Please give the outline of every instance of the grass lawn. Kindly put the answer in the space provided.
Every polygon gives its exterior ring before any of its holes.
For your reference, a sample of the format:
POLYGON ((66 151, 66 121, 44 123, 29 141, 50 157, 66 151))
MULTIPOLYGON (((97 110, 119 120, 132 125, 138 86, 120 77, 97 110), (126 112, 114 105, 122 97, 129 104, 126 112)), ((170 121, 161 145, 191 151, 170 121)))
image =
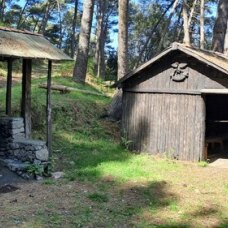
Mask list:
MULTIPOLYGON (((20 189, 14 192, 0 195, 0 227, 137 227, 228 227, 228 170, 209 167, 203 165, 172 161, 149 156, 132 154, 121 145, 121 138, 119 132, 118 124, 100 118, 111 98, 107 97, 84 94, 75 91, 68 94, 52 93, 53 101, 53 157, 52 161, 54 170, 59 171, 64 171, 65 177, 60 180, 46 179, 42 181, 20 185, 20 189)), ((38 88, 38 84, 46 81, 42 79, 33 79, 32 94, 33 118, 33 139, 45 139, 45 90, 38 88)), ((75 84, 70 78, 53 77, 55 83, 86 90, 99 92, 101 88, 103 93, 112 94, 109 89, 102 87, 101 83, 91 79, 92 86, 83 86, 75 84)), ((20 96, 20 82, 16 82, 13 91, 13 99, 14 115, 17 116, 19 112, 20 96)), ((0 91, 1 104, 0 109, 4 111, 4 101, 5 91, 3 87, 0 91)))

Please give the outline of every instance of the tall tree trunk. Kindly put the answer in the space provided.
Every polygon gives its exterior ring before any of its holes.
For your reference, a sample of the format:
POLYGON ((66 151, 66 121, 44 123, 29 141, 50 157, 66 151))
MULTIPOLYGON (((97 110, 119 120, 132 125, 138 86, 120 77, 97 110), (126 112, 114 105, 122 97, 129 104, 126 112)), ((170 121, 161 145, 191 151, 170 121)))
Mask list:
POLYGON ((194 0, 191 8, 190 13, 188 20, 188 27, 190 28, 192 20, 195 10, 196 5, 198 0, 194 0))
MULTIPOLYGON (((118 36, 118 79, 122 78, 127 72, 128 68, 128 9, 129 1, 127 0, 119 0, 119 22, 118 29, 119 27, 118 36)), ((114 97, 112 102, 109 108, 109 116, 113 119, 117 120, 121 119, 122 113, 122 90, 120 89, 114 97)))
POLYGON ((183 5, 183 14, 184 26, 183 24, 184 28, 184 36, 183 43, 187 45, 188 46, 190 46, 190 36, 189 29, 188 10, 187 0, 184 0, 183 5))
POLYGON ((228 22, 227 25, 226 32, 224 44, 224 49, 223 53, 228 56, 228 22))
POLYGON ((204 17, 205 9, 205 0, 201 0, 200 9, 200 49, 204 49, 205 47, 205 34, 204 27, 205 15, 204 17))
POLYGON ((129 1, 127 0, 119 0, 119 23, 118 27, 119 31, 118 32, 118 79, 122 78, 127 72, 128 70, 128 26, 128 7, 129 1))
POLYGON ((72 25, 71 43, 71 54, 70 52, 71 58, 74 58, 75 54, 75 49, 76 45, 75 43, 76 41, 75 36, 76 32, 77 18, 78 4, 78 0, 75 0, 74 13, 74 15, 72 25))
POLYGON ((94 4, 94 0, 85 0, 84 2, 82 19, 81 22, 81 27, 79 41, 75 66, 74 69, 73 77, 74 81, 82 83, 85 83, 87 69, 88 59, 89 49, 90 39, 90 35, 91 31, 93 14, 94 4))
POLYGON ((6 4, 5 0, 1 0, 0 11, 0 22, 4 22, 4 18, 5 8, 5 4, 6 4))
POLYGON ((97 76, 103 79, 105 79, 106 74, 105 57, 105 44, 107 33, 108 26, 108 22, 103 26, 100 42, 100 47, 99 58, 98 63, 97 76))
POLYGON ((94 62, 94 67, 97 77, 105 78, 105 71, 104 66, 105 68, 104 60, 105 62, 105 56, 104 58, 105 53, 104 48, 105 48, 105 44, 107 29, 107 23, 105 23, 105 18, 107 7, 107 0, 99 0, 98 3, 97 22, 96 41, 96 48, 94 62))
POLYGON ((220 0, 218 6, 217 18, 214 27, 213 34, 213 38, 212 47, 213 51, 224 53, 224 48, 226 33, 227 29, 228 11, 228 1, 226 0, 220 0))
POLYGON ((59 28, 60 32, 59 39, 59 46, 58 44, 59 48, 60 50, 62 47, 63 33, 62 29, 63 31, 62 26, 62 19, 61 10, 59 7, 59 28))

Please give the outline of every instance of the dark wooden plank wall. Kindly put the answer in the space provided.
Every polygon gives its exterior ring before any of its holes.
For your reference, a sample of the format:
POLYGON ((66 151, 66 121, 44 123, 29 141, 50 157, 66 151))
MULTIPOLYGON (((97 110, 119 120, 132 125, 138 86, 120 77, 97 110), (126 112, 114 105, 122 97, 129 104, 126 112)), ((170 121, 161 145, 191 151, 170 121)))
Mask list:
POLYGON ((137 151, 143 151, 153 154, 162 153, 166 156, 182 160, 198 161, 203 159, 205 128, 205 107, 203 99, 200 95, 161 94, 145 93, 137 93, 125 92, 123 98, 123 113, 122 124, 123 134, 128 140, 132 141, 131 145, 131 149, 137 151))
POLYGON ((170 65, 178 60, 172 59, 168 59, 161 60, 161 62, 157 64, 150 68, 146 69, 137 76, 128 80, 124 85, 124 89, 131 89, 140 91, 141 90, 169 90, 176 91, 174 90, 189 91, 199 91, 202 89, 217 89, 228 88, 228 76, 204 64, 199 63, 192 59, 185 59, 183 56, 182 62, 188 62, 189 64, 186 70, 190 76, 182 82, 178 82, 172 81, 170 75, 172 74, 173 70, 170 65))

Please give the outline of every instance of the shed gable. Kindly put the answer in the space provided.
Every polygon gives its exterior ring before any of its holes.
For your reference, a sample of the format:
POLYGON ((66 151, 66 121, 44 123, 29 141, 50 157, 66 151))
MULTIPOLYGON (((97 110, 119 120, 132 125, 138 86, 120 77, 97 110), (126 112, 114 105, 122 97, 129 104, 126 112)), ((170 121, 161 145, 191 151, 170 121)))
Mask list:
POLYGON ((192 56, 190 56, 178 50, 169 53, 150 66, 144 69, 138 73, 131 77, 127 79, 123 82, 123 89, 127 91, 134 92, 165 92, 170 93, 174 92, 193 93, 199 93, 203 89, 222 89, 228 87, 228 76, 224 73, 200 61, 192 56))

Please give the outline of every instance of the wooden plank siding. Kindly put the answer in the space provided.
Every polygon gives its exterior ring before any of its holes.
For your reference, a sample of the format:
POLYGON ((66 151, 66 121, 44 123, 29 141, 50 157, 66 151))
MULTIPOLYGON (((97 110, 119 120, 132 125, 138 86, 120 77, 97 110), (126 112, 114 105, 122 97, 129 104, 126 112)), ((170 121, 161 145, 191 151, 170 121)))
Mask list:
POLYGON ((124 136, 131 142, 130 149, 137 151, 143 151, 152 154, 156 154, 160 153, 171 158, 182 160, 198 161, 203 159, 205 131, 205 106, 203 98, 199 95, 160 94, 152 93, 138 93, 124 92, 123 99, 123 110, 122 127, 124 136))
POLYGON ((128 140, 132 141, 130 150, 147 152, 151 154, 156 154, 161 153, 169 157, 181 160, 195 161, 199 161, 204 159, 205 144, 206 110, 204 99, 201 91, 204 89, 228 89, 228 75, 223 72, 192 57, 182 53, 174 53, 164 56, 150 66, 133 75, 122 83, 123 93, 123 103, 122 128, 125 136, 128 140), (182 74, 186 77, 181 81, 176 81, 172 78, 175 73, 175 62, 182 63, 183 68, 179 68, 182 74))
POLYGON ((180 92, 184 93, 199 92, 203 89, 223 89, 228 88, 228 76, 225 74, 217 70, 202 63, 198 63, 192 58, 187 59, 183 57, 181 62, 187 62, 188 66, 186 70, 188 73, 188 78, 181 82, 176 82, 171 79, 171 75, 173 71, 170 65, 179 59, 171 58, 165 58, 161 60, 159 64, 158 63, 153 66, 137 75, 133 78, 128 79, 123 85, 123 89, 128 90, 134 90, 140 92, 151 90, 151 91, 162 90, 169 92, 169 90, 173 93, 180 91, 180 92))

